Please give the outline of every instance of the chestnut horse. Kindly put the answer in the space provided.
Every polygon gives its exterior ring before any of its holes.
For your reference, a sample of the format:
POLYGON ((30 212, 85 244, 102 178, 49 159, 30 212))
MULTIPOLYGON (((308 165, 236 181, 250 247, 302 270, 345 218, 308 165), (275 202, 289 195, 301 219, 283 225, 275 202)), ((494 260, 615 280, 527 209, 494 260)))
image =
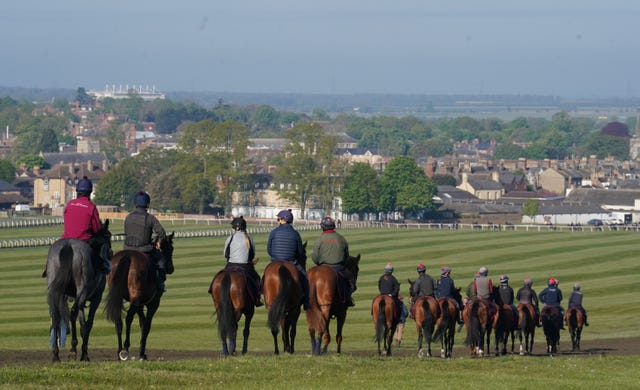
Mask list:
POLYGON ((482 357, 489 354, 490 346, 491 333, 497 319, 497 315, 495 309, 495 304, 491 301, 480 298, 474 298, 471 302, 466 305, 463 312, 463 316, 467 330, 467 334, 465 344, 469 346, 472 355, 482 357), (486 340, 486 349, 482 349, 485 345, 486 340))
POLYGON ((571 307, 566 310, 565 318, 571 338, 572 344, 572 352, 580 351, 580 346, 581 334, 583 329, 584 323, 584 316, 581 310, 577 307, 571 307))
MULTIPOLYGON (((327 352, 328 345, 330 341, 329 324, 332 316, 336 317, 336 335, 337 353, 341 353, 342 331, 346 318, 348 306, 347 297, 340 293, 339 288, 338 272, 332 267, 328 265, 319 265, 309 269, 308 274, 310 289, 310 309, 306 311, 308 325, 312 348, 312 354, 317 355, 327 352)), ((344 266, 353 276, 356 281, 359 269, 360 254, 356 257, 350 256, 344 266)))
POLYGON ((240 269, 235 269, 232 267, 223 269, 215 275, 210 285, 209 292, 212 296, 217 318, 218 326, 218 332, 222 345, 222 353, 224 356, 235 355, 236 349, 236 340, 239 320, 243 314, 245 318, 245 323, 243 331, 243 339, 242 354, 246 354, 250 332, 250 326, 254 312, 255 307, 254 303, 255 299, 252 298, 247 287, 247 275, 240 269))
POLYGON ((282 333, 283 347, 285 352, 294 353, 294 348, 297 322, 300 316, 303 292, 300 283, 298 270, 292 262, 284 261, 272 261, 265 267, 262 282, 262 287, 265 304, 268 314, 268 325, 273 335, 275 354, 279 354, 278 340, 277 337, 281 329, 282 333))
MULTIPOLYGON (((45 272, 48 290, 47 297, 51 319, 52 346, 52 362, 59 362, 59 348, 67 336, 62 334, 71 325, 72 342, 70 352, 71 356, 75 359, 77 355, 77 346, 78 342, 76 326, 76 320, 79 320, 82 343, 80 360, 89 362, 88 351, 88 342, 96 311, 100 304, 105 286, 105 275, 99 271, 92 257, 92 250, 87 242, 76 239, 60 238, 52 244, 48 252, 47 263, 45 272), (85 318, 85 308, 88 301, 89 307, 88 314, 85 318), (69 309, 68 299, 73 299, 73 306, 69 309)), ((111 234, 109 230, 109 219, 103 225, 101 230, 95 237, 96 242, 100 247, 100 255, 108 261, 111 256, 111 234)))
POLYGON ((399 319, 397 315, 396 304, 394 300, 390 295, 382 294, 375 297, 372 302, 371 312, 375 330, 375 340, 378 346, 378 354, 382 356, 383 352, 380 345, 383 344, 384 351, 384 355, 391 356, 391 351, 393 338, 399 319))
POLYGON ((542 321, 543 328, 546 339, 547 347, 546 349, 549 354, 557 353, 560 339, 560 331, 563 319, 561 314, 558 308, 551 306, 545 306, 542 310, 540 314, 542 321))
POLYGON ((440 297, 438 300, 441 312, 441 317, 433 337, 434 342, 435 341, 441 340, 441 358, 451 358, 452 356, 455 337, 455 327, 460 315, 457 302, 452 298, 440 297))
POLYGON ((519 324, 518 335, 520 343, 520 348, 519 355, 528 355, 532 354, 535 333, 537 322, 536 314, 534 306, 528 303, 518 305, 519 317, 519 324), (523 346, 523 332, 524 334, 524 340, 525 342, 523 346))
MULTIPOLYGON (((112 260, 112 269, 109 278, 109 291, 105 310, 107 319, 115 324, 118 341, 118 358, 123 361, 129 359, 130 335, 131 325, 134 317, 137 313, 140 319, 141 335, 139 353, 139 360, 147 360, 146 349, 146 340, 149 334, 153 318, 159 306, 163 292, 159 287, 159 282, 155 267, 149 257, 144 253, 137 250, 125 249, 116 253, 112 260), (126 331, 124 347, 122 341, 122 315, 125 300, 130 302, 126 317, 126 331), (146 315, 144 310, 146 306, 146 315)), ((160 241, 160 250, 164 256, 166 263, 166 273, 171 275, 174 271, 172 258, 173 252, 173 233, 160 241)))

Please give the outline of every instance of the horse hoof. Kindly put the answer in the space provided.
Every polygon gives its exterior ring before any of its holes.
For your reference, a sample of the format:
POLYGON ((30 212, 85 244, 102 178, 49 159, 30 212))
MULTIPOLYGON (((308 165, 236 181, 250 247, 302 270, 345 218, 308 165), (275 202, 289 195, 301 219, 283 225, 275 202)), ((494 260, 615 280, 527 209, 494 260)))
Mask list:
POLYGON ((420 357, 424 357, 424 352, 421 348, 418 352, 418 356, 420 357))
POLYGON ((120 361, 127 361, 129 359, 129 355, 128 351, 124 350, 123 350, 119 352, 118 355, 120 361))

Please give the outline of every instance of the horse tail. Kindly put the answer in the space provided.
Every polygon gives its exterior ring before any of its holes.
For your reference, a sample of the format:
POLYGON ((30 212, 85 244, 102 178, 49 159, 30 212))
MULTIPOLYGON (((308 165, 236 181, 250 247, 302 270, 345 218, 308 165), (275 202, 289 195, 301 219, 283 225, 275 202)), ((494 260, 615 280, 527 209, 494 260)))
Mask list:
POLYGON ((568 325, 570 330, 575 329, 578 327, 578 310, 576 309, 569 309, 570 313, 569 314, 568 325))
MULTIPOLYGON (((68 325, 70 318, 70 313, 66 295, 67 289, 73 278, 73 273, 72 266, 74 253, 71 245, 65 243, 58 253, 58 268, 49 286, 47 298, 53 327, 59 327, 61 321, 68 325)), ((49 267, 49 272, 55 271, 49 267)))
POLYGON ((424 315, 422 324, 421 325, 423 332, 424 336, 426 337, 427 341, 431 341, 433 330, 432 325, 434 321, 430 306, 430 303, 428 299, 422 299, 422 307, 424 315))
MULTIPOLYGON (((317 299, 317 288, 311 285, 311 279, 310 281, 309 296, 309 300, 310 308, 306 310, 306 314, 309 330, 314 329, 317 333, 324 332, 324 327, 319 303, 317 299)), ((317 283, 317 280, 314 280, 314 283, 317 283)))
POLYGON ((280 282, 280 287, 273 303, 272 304, 268 313, 268 325, 272 332, 277 333, 279 330, 280 322, 285 316, 288 294, 293 290, 294 282, 295 282, 289 270, 284 265, 280 265, 278 270, 280 282))
POLYGON ((233 335, 237 323, 235 320, 235 314, 232 300, 231 299, 231 276, 229 272, 224 272, 220 286, 220 297, 219 310, 217 314, 218 322, 218 330, 220 338, 224 340, 228 337, 233 335))
POLYGON ((443 337, 444 333, 449 326, 453 319, 450 314, 449 302, 447 298, 442 301, 442 320, 439 324, 435 332, 433 338, 435 342, 439 341, 443 337))
POLYGON ((128 275, 131 262, 130 256, 126 255, 121 258, 112 276, 111 285, 107 297, 105 309, 105 313, 108 320, 115 323, 117 321, 121 320, 121 316, 124 309, 124 300, 128 293, 128 275))
POLYGON ((384 332, 386 325, 386 318, 385 313, 386 303, 384 297, 378 301, 378 314, 376 319, 375 334, 375 338, 376 342, 382 342, 384 337, 384 332))
POLYGON ((468 317, 469 324, 468 329, 467 336, 465 342, 466 345, 482 345, 483 341, 482 336, 481 326, 478 314, 479 307, 480 303, 479 300, 474 300, 470 309, 468 317))

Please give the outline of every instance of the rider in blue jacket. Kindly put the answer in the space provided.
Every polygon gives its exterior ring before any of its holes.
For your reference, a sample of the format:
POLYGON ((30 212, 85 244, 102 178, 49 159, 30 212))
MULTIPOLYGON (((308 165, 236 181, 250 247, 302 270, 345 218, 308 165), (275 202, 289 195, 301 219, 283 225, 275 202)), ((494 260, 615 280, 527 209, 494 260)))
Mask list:
POLYGON ((303 291, 303 307, 306 311, 309 307, 309 284, 305 268, 306 262, 306 251, 303 245, 300 234, 292 227, 293 217, 291 210, 282 210, 276 215, 279 225, 274 229, 270 233, 267 244, 267 250, 272 262, 277 260, 286 261, 293 263, 299 272, 299 277, 303 291))
MULTIPOLYGON (((559 311, 563 319, 564 317, 564 310, 560 304, 563 298, 561 290, 558 287, 558 281, 554 278, 550 278, 548 281, 548 287, 541 291, 539 295, 539 301, 546 305, 556 307, 559 311)), ((564 327, 561 328, 564 329, 564 327)))

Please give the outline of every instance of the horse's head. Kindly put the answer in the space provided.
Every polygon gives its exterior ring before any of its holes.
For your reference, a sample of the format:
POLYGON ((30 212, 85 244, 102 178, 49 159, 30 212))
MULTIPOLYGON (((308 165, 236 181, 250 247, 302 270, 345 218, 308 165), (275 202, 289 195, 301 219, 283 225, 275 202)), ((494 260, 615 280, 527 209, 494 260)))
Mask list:
POLYGON ((361 257, 360 253, 356 256, 349 256, 345 264, 345 268, 347 268, 352 274, 354 278, 354 280, 357 280, 358 275, 359 271, 359 262, 361 258, 361 257))
POLYGON ((173 244, 173 240, 175 232, 173 232, 169 235, 167 235, 162 239, 160 241, 160 250, 165 258, 166 264, 166 270, 167 274, 172 274, 174 271, 174 267, 172 258, 174 249, 173 244))
POLYGON ((109 229, 110 220, 106 219, 102 226, 101 230, 93 237, 98 246, 100 250, 99 252, 101 257, 108 261, 113 257, 113 253, 112 249, 111 242, 112 235, 109 229))
POLYGON ((413 287, 415 283, 416 282, 409 279, 407 279, 409 284, 409 295, 411 298, 415 298, 416 294, 415 295, 413 287))

